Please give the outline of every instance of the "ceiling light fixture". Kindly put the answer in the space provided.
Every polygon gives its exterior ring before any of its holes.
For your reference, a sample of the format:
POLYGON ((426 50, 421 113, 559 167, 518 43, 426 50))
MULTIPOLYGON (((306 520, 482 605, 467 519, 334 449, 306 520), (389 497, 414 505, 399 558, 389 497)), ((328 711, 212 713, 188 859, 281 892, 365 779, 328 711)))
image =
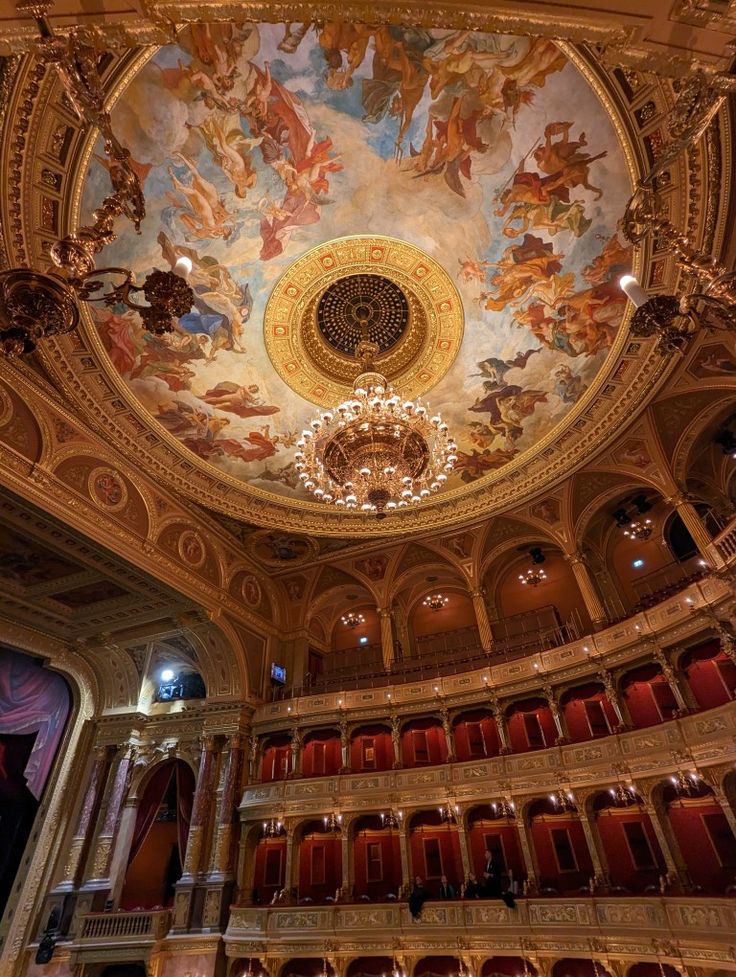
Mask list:
POLYGON ((449 602, 449 598, 439 593, 434 593, 436 594, 429 595, 422 600, 423 605, 435 611, 439 611, 449 602))
POLYGON ((648 518, 641 520, 635 520, 630 522, 623 530, 624 535, 630 538, 642 541, 649 539, 652 533, 652 520, 648 518))
POLYGON ((529 585, 533 587, 537 586, 545 580, 547 576, 545 570, 539 567, 530 567, 525 573, 519 574, 518 578, 523 585, 529 585))
POLYGON ((323 817, 324 826, 326 831, 335 832, 340 831, 341 829, 343 818, 342 814, 333 811, 328 815, 323 817))
POLYGON ((271 818, 270 820, 263 822, 262 831, 264 837, 269 837, 271 838, 279 836, 282 832, 283 828, 283 820, 271 818))
MULTIPOLYGON (((356 358, 361 362, 361 372, 355 381, 352 398, 315 417, 297 444, 295 467, 304 486, 319 501, 347 509, 357 509, 382 517, 395 510, 419 504, 443 487, 457 459, 457 446, 448 433, 448 426, 437 413, 430 416, 427 408, 418 401, 402 401, 383 375, 375 370, 374 361, 380 347, 364 339, 356 347, 356 358)), ((363 334, 367 334, 367 321, 360 320, 363 334)))
POLYGON ((403 812, 400 810, 396 811, 392 808, 388 813, 380 812, 381 826, 396 829, 403 823, 403 812))
POLYGON ((361 613, 350 612, 341 617, 341 623, 348 628, 353 629, 365 623, 365 616, 361 613))

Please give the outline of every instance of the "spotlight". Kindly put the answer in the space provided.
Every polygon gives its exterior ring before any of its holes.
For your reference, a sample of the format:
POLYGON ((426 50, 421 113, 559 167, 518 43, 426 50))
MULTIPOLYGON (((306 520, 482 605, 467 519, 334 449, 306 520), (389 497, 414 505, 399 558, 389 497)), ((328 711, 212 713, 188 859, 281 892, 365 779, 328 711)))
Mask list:
POLYGON ((174 671, 170 668, 166 668, 161 671, 160 676, 161 681, 166 683, 171 682, 175 679, 176 675, 174 671))

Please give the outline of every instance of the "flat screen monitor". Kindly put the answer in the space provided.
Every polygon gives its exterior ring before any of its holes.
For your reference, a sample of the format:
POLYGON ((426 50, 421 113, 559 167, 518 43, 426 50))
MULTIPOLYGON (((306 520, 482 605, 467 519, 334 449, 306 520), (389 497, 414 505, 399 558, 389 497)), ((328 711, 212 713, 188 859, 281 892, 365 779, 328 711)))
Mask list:
POLYGON ((271 667, 271 680, 276 683, 282 685, 286 685, 286 667, 272 662, 271 667))

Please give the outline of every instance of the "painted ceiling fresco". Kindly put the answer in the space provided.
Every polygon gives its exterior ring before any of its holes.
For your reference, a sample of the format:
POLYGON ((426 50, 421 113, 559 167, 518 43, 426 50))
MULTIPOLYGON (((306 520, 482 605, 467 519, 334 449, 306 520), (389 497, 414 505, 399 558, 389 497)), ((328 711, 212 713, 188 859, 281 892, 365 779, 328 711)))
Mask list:
MULTIPOLYGON (((100 336, 112 362, 142 405, 192 453, 253 486, 288 496, 299 496, 293 458, 296 441, 315 408, 289 388, 270 364, 263 337, 263 314, 269 294, 281 275, 302 253, 326 241, 349 234, 386 234, 423 248, 455 278, 466 310, 464 340, 452 368, 427 397, 443 412, 459 445, 457 469, 447 487, 460 487, 497 470, 548 434, 588 390, 614 341, 625 305, 615 281, 633 259, 616 234, 616 222, 630 187, 624 155, 607 112, 586 79, 551 41, 523 37, 328 22, 319 27, 266 25, 192 26, 177 46, 162 47, 142 68, 114 106, 113 126, 139 166, 148 212, 139 237, 128 227, 106 252, 106 264, 129 266, 141 277, 185 254, 192 259, 196 308, 180 320, 181 332, 159 339, 145 333, 134 315, 115 308, 96 312, 100 336)), ((94 154, 85 184, 83 210, 88 215, 110 186, 99 153, 94 154)))

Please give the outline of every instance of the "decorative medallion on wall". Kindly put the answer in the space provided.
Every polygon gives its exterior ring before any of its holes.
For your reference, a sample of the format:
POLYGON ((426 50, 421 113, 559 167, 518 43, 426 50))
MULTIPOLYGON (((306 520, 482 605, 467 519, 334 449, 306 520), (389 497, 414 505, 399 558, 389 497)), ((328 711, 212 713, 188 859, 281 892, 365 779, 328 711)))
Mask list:
POLYGON ((293 534, 264 530, 255 533, 246 540, 246 547, 249 553, 264 564, 271 566, 295 565, 314 557, 318 554, 319 548, 313 540, 293 534))
POLYGON ((92 470, 88 478, 88 489, 90 497, 99 507, 112 512, 118 511, 124 508, 128 499, 128 491, 125 483, 117 471, 113 469, 100 467, 92 470))
POLYGON ((365 323, 366 338, 379 347, 374 368, 388 377, 405 398, 414 398, 436 384, 452 365, 462 342, 464 316, 461 299, 450 277, 429 255, 401 240, 374 236, 336 239, 309 251, 287 270, 270 296, 264 315, 264 341, 273 365, 285 382, 297 393, 320 406, 330 407, 349 396, 359 369, 354 350, 362 337, 361 323, 365 323))
POLYGON ((248 575, 242 580, 241 591, 245 603, 252 607, 256 607, 260 605, 262 597, 260 584, 256 577, 252 575, 248 575))
POLYGON ((188 564, 194 568, 198 569, 203 566, 206 558, 206 550, 203 541, 199 535, 190 529, 181 534, 178 541, 178 551, 181 558, 188 564))

